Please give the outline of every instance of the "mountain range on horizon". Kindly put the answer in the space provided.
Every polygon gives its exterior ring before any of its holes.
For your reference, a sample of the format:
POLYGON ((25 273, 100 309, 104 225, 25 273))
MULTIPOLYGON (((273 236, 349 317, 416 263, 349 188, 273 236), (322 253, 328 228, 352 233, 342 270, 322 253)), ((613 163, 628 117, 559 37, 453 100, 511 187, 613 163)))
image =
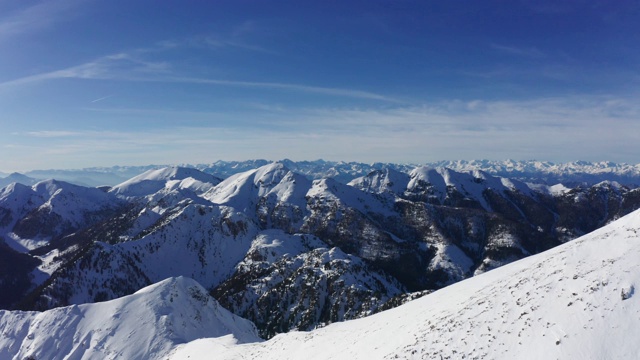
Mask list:
MULTIPOLYGON (((313 161, 295 161, 284 159, 279 161, 295 172, 302 174, 311 179, 330 177, 345 183, 374 171, 389 168, 407 173, 417 166, 444 167, 460 172, 479 170, 495 176, 513 178, 523 181, 553 185, 562 183, 568 186, 582 185, 593 185, 604 180, 615 181, 628 186, 637 187, 640 183, 640 164, 617 163, 606 161, 593 162, 587 161, 577 161, 562 163, 532 160, 523 161, 509 160, 498 161, 490 160, 448 160, 429 162, 423 164, 371 163, 317 160, 313 161)), ((79 169, 66 169, 32 170, 23 173, 0 174, 0 188, 16 181, 25 185, 33 185, 38 181, 52 178, 85 186, 113 186, 146 171, 173 165, 146 165, 142 166, 128 166, 94 167, 79 169)), ((267 164, 273 161, 261 159, 241 161, 218 161, 208 164, 183 164, 179 166, 199 169, 204 172, 223 178, 267 164)))

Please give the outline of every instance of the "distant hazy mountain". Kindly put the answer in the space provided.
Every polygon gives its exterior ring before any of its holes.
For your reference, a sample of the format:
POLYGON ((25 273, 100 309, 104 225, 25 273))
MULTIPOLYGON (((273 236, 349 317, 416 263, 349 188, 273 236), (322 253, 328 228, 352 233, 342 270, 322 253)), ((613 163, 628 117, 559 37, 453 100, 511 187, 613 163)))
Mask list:
MULTIPOLYGON (((388 168, 401 172, 408 173, 419 165, 431 168, 445 167, 458 172, 465 172, 478 170, 494 176, 517 179, 521 181, 554 185, 560 183, 570 186, 582 184, 588 186, 604 181, 615 181, 625 185, 635 187, 640 185, 640 164, 633 165, 623 163, 578 161, 566 163, 556 163, 540 161, 516 161, 512 160, 498 161, 481 160, 463 161, 443 161, 420 164, 408 164, 341 162, 319 160, 313 161, 292 161, 287 159, 280 161, 288 168, 311 179, 318 179, 330 177, 340 182, 346 183, 358 177, 364 176, 375 170, 379 170, 388 168)), ((267 164, 267 160, 253 160, 242 162, 229 162, 221 161, 208 165, 196 165, 197 168, 224 178, 239 172, 267 164)))
MULTIPOLYGON (((512 160, 498 161, 482 160, 460 161, 442 161, 420 164, 366 163, 316 160, 317 161, 293 161, 286 159, 280 162, 293 172, 303 175, 310 179, 332 178, 345 184, 356 178, 364 176, 375 170, 390 169, 408 173, 419 165, 431 168, 444 167, 459 172, 479 170, 494 176, 511 178, 526 182, 553 185, 560 183, 573 187, 579 185, 591 186, 603 181, 615 181, 626 186, 637 187, 640 183, 640 164, 635 165, 622 163, 577 161, 566 163, 556 163, 541 161, 516 161, 512 160)), ((98 167, 73 170, 36 170, 25 173, 28 177, 39 180, 52 178, 84 186, 116 185, 146 171, 165 167, 169 165, 149 165, 145 166, 128 166, 98 167)), ((181 165, 181 167, 195 168, 223 179, 235 174, 254 169, 272 162, 260 159, 243 161, 219 161, 209 164, 181 165)), ((0 185, 5 186, 11 182, 0 179, 0 185)), ((17 181, 29 186, 35 182, 27 183, 17 181)))
POLYGON ((543 161, 517 161, 511 160, 501 161, 479 160, 461 161, 442 161, 426 164, 432 167, 446 167, 456 171, 464 171, 481 170, 495 176, 514 178, 524 181, 539 183, 545 183, 551 185, 561 183, 571 186, 580 184, 591 185, 604 181, 615 181, 625 185, 637 187, 640 183, 640 164, 633 164, 606 162, 596 162, 578 161, 566 163, 555 163, 543 161))
POLYGON ((19 173, 13 173, 3 178, 0 178, 0 188, 2 188, 12 183, 19 183, 25 185, 32 185, 38 182, 38 180, 19 173))
POLYGON ((26 175, 38 179, 55 179, 68 182, 79 185, 96 187, 94 186, 114 185, 119 183, 150 169, 160 168, 165 166, 149 165, 147 166, 117 166, 105 168, 89 168, 74 170, 36 170, 27 172, 26 175))

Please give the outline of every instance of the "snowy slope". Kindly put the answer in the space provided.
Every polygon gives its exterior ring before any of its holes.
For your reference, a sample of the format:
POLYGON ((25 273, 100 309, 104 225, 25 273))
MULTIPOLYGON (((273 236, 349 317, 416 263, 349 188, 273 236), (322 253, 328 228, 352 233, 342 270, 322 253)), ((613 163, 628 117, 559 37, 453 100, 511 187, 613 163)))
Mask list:
POLYGON ((132 359, 164 359, 174 346, 203 337, 215 337, 229 345, 239 342, 251 342, 260 340, 252 323, 234 315, 223 308, 196 282, 188 278, 179 277, 168 279, 140 290, 132 295, 102 303, 76 305, 42 312, 0 311, 0 358, 5 359, 132 359))
POLYGON ((190 205, 164 218, 153 231, 138 240, 121 243, 119 247, 139 261, 141 269, 154 282, 167 277, 181 275, 192 277, 208 289, 215 286, 232 274, 235 265, 244 257, 251 245, 253 237, 258 233, 258 229, 242 213, 235 213, 224 207, 206 207, 195 205, 190 205))
POLYGON ((584 183, 590 185, 607 180, 620 182, 629 185, 637 186, 640 182, 640 164, 615 163, 607 161, 594 162, 582 161, 576 161, 564 163, 557 163, 532 160, 524 161, 506 160, 502 161, 482 160, 456 160, 454 161, 441 161, 425 164, 432 167, 446 167, 456 171, 466 171, 481 170, 496 176, 516 178, 529 182, 544 183, 551 185, 563 182, 573 184, 584 183))
POLYGON ((209 191, 203 197, 216 204, 227 205, 241 211, 254 210, 259 197, 272 198, 278 202, 287 202, 299 207, 305 207, 304 195, 311 185, 310 181, 298 174, 293 173, 281 163, 276 162, 265 165, 258 168, 234 175, 226 179, 209 191))
MULTIPOLYGON (((171 180, 181 180, 182 187, 189 187, 204 192, 210 188, 205 185, 209 183, 211 187, 219 183, 220 179, 192 168, 178 167, 165 167, 159 169, 149 170, 113 187, 110 192, 116 195, 124 197, 138 197, 150 195, 159 191, 164 188, 171 180)), ((177 186, 173 182, 171 186, 177 186)))
POLYGON ((378 197, 354 187, 340 183, 331 178, 312 181, 312 186, 307 193, 307 197, 311 206, 317 205, 336 204, 336 205, 356 209, 362 213, 374 212, 387 215, 392 215, 392 203, 383 198, 378 197))
POLYGON ((30 186, 38 182, 36 179, 27 176, 19 173, 13 173, 3 178, 0 178, 0 188, 2 188, 13 183, 19 183, 21 184, 30 186))
MULTIPOLYGON (((377 194, 392 193, 404 198, 413 199, 418 199, 432 203, 447 204, 452 197, 457 195, 466 201, 475 202, 487 211, 493 211, 485 196, 485 191, 492 191, 503 196, 508 191, 517 191, 523 194, 531 194, 532 190, 528 185, 517 180, 495 177, 479 170, 474 170, 462 172, 458 172, 443 167, 433 168, 421 166, 413 169, 407 174, 390 169, 377 170, 363 177, 352 180, 348 185, 355 187, 364 191, 377 194), (458 194, 453 194, 454 190, 458 194)), ((546 186, 536 186, 538 192, 550 193, 546 186)))
POLYGON ((16 250, 24 252, 47 244, 51 239, 97 221, 107 213, 123 204, 114 196, 96 188, 89 188, 55 180, 44 180, 30 187, 18 183, 14 183, 0 190, 0 236, 4 236, 7 244, 16 250))
POLYGON ((640 344, 637 340, 640 320, 640 297, 637 293, 640 276, 640 210, 577 240, 448 287, 399 307, 366 318, 334 324, 309 332, 293 332, 279 335, 266 342, 231 346, 217 339, 201 339, 179 347, 172 359, 206 359, 211 353, 220 359, 380 359, 400 358, 449 359, 631 359, 640 357, 640 344))
POLYGON ((158 222, 133 238, 121 236, 122 242, 110 244, 99 241, 94 243, 85 251, 80 259, 69 264, 65 268, 53 275, 53 280, 39 295, 37 309, 45 309, 57 306, 105 300, 129 294, 143 286, 174 276, 187 276, 194 279, 207 288, 210 289, 226 279, 233 273, 235 265, 244 258, 251 245, 252 240, 258 233, 258 229, 240 213, 236 213, 225 207, 207 207, 200 205, 191 204, 168 211, 158 222))
POLYGON ((355 187, 367 192, 376 193, 390 192, 395 193, 401 193, 405 191, 410 180, 409 176, 405 173, 400 172, 389 168, 374 171, 363 177, 357 178, 348 183, 348 185, 355 187))

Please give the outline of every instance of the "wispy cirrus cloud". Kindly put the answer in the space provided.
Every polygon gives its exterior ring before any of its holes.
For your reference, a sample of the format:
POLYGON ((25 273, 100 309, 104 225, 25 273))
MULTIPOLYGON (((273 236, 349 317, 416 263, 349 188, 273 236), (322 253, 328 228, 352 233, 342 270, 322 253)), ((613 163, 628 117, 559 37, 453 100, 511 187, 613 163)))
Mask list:
POLYGON ((200 84, 207 85, 270 89, 320 94, 331 96, 377 100, 391 102, 403 102, 403 101, 384 95, 371 92, 353 89, 325 87, 301 84, 270 82, 232 80, 222 79, 213 79, 194 77, 175 76, 169 63, 161 61, 148 61, 140 57, 141 50, 128 53, 121 53, 105 56, 83 64, 63 69, 34 75, 7 81, 0 83, 0 89, 9 88, 16 86, 60 79, 105 80, 110 79, 131 82, 154 82, 200 84))
POLYGON ((277 52, 258 45, 256 45, 239 40, 241 39, 226 38, 215 35, 211 35, 202 37, 192 40, 191 43, 194 46, 202 46, 216 49, 227 48, 225 47, 235 48, 239 49, 272 54, 277 54, 277 52))
POLYGON ((161 41, 157 43, 155 47, 148 48, 147 51, 161 51, 182 48, 196 48, 216 50, 231 49, 235 49, 244 50, 269 54, 278 54, 278 52, 256 43, 251 37, 259 32, 263 34, 264 30, 259 28, 253 21, 246 21, 233 27, 230 31, 219 33, 211 33, 194 36, 184 39, 177 39, 161 41))
POLYGON ((141 59, 134 53, 118 53, 98 58, 92 61, 78 65, 62 69, 28 76, 0 83, 0 89, 16 86, 60 79, 104 80, 109 79, 115 79, 126 80, 132 77, 133 75, 167 73, 170 66, 167 62, 157 61, 149 61, 141 59))
MULTIPOLYGON (((269 82, 233 79, 212 78, 191 73, 187 73, 182 69, 174 69, 170 62, 157 60, 162 52, 178 52, 185 47, 198 47, 218 49, 233 48, 274 54, 276 52, 245 40, 248 36, 257 32, 255 22, 245 21, 224 34, 211 34, 179 40, 160 41, 149 47, 143 47, 97 58, 91 61, 65 68, 0 82, 0 90, 18 86, 62 79, 95 80, 113 80, 129 82, 153 82, 193 84, 275 90, 341 97, 384 101, 401 103, 402 101, 386 95, 363 90, 281 82, 269 82)), ((23 10, 24 14, 15 16, 14 25, 4 24, 15 31, 19 31, 21 24, 26 24, 44 14, 51 5, 40 3, 31 9, 23 10)), ((56 12, 81 0, 56 0, 51 2, 57 4, 56 12)))
POLYGON ((48 0, 39 2, 30 6, 10 13, 0 17, 0 41, 18 35, 40 31, 60 22, 70 20, 75 14, 74 10, 84 1, 78 0, 48 0))
POLYGON ((492 43, 491 48, 507 54, 522 57, 537 59, 546 57, 547 55, 536 47, 523 47, 509 46, 492 43))
POLYGON ((232 28, 229 33, 224 35, 216 34, 206 36, 195 39, 195 44, 201 44, 215 49, 228 47, 251 51, 273 54, 277 54, 277 52, 251 42, 246 39, 249 36, 261 31, 254 21, 245 21, 232 28))
POLYGON ((29 84, 52 80, 69 78, 78 79, 107 79, 111 77, 111 74, 109 70, 101 60, 59 70, 27 76, 20 78, 0 83, 0 89, 29 84))
MULTIPOLYGON (((216 113, 210 113, 211 121, 201 122, 176 121, 166 122, 167 126, 153 128, 143 127, 115 130, 67 130, 61 129, 33 132, 28 136, 37 136, 30 151, 41 155, 37 160, 43 164, 73 160, 74 166, 129 164, 161 163, 208 162, 218 159, 279 158, 294 157, 299 160, 320 158, 365 161, 423 162, 429 160, 471 158, 501 159, 507 156, 518 159, 549 159, 564 161, 581 159, 631 161, 640 150, 640 104, 639 97, 592 96, 547 98, 524 101, 445 101, 384 109, 278 107, 271 112, 258 108, 250 117, 250 128, 216 121, 216 113)), ((186 111, 170 110, 164 115, 174 119, 200 118, 203 114, 186 111)), ((20 149, 5 149, 18 157, 20 149)), ((154 116, 163 109, 148 109, 154 116)), ((145 109, 122 109, 139 112, 145 109)), ((239 114, 238 120, 247 114, 239 114)))
POLYGON ((115 94, 111 94, 111 95, 104 96, 93 100, 89 102, 92 103, 96 103, 110 98, 114 96, 115 96, 115 94))
POLYGON ((388 96, 371 92, 352 89, 323 87, 300 84, 269 82, 241 81, 235 80, 213 79, 186 77, 168 77, 157 79, 157 81, 198 84, 239 87, 258 88, 272 89, 294 91, 309 93, 314 93, 335 96, 356 98, 394 102, 403 102, 402 100, 393 98, 388 96))
POLYGON ((35 131, 27 132, 26 135, 34 137, 45 138, 53 138, 66 137, 79 136, 83 133, 75 131, 53 130, 44 130, 42 131, 35 131))

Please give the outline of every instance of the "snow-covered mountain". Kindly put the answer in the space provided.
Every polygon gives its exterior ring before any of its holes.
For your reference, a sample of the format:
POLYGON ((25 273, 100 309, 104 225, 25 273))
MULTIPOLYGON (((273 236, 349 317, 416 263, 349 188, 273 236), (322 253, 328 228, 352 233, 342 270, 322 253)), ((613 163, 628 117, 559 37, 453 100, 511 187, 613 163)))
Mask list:
POLYGON ((13 173, 1 178, 0 179, 0 188, 5 187, 13 183, 18 183, 29 186, 33 185, 38 182, 38 180, 19 173, 13 173))
MULTIPOLYGON (((628 186, 636 187, 640 185, 640 164, 615 163, 606 161, 595 162, 579 161, 560 163, 532 160, 524 161, 506 160, 502 161, 484 160, 466 160, 428 162, 421 164, 370 163, 327 161, 323 160, 309 161, 293 161, 286 159, 281 161, 288 168, 297 173, 305 175, 310 179, 318 179, 330 177, 338 181, 346 183, 356 178, 364 176, 373 171, 388 168, 401 172, 407 173, 419 166, 424 166, 430 168, 448 168, 457 172, 466 172, 479 170, 494 176, 517 179, 526 182, 541 183, 552 185, 563 183, 572 186, 583 184, 589 186, 604 181, 615 181, 628 186)), ((220 161, 207 165, 195 165, 201 170, 224 177, 265 165, 270 162, 263 160, 251 160, 242 162, 234 161, 230 162, 220 161)))
MULTIPOLYGON (((640 210, 620 219, 576 240, 447 287, 395 308, 363 318, 332 324, 310 331, 294 331, 276 336, 267 341, 260 339, 253 324, 228 312, 195 281, 182 277, 166 279, 122 298, 100 303, 75 305, 40 312, 0 311, 0 357, 8 359, 104 359, 108 358, 193 360, 214 358, 219 359, 475 359, 541 359, 636 359, 640 353, 640 344, 636 341, 640 316, 640 298, 637 293, 640 276, 640 210)), ((276 241, 277 234, 266 234, 251 245, 266 266, 276 262, 280 253, 301 254, 318 239, 307 238, 292 243, 276 241)), ((251 288, 259 290, 259 281, 251 288)))
POLYGON ((77 231, 97 224, 119 213, 128 205, 114 196, 99 189, 83 187, 55 180, 49 180, 40 182, 30 187, 19 183, 13 183, 0 190, 0 260, 0 294, 0 307, 5 308, 20 299, 25 292, 43 283, 47 278, 67 261, 74 257, 78 250, 78 242, 69 241, 69 237, 77 231))
POLYGON ((503 161, 479 160, 464 161, 441 161, 425 164, 431 167, 445 167, 459 172, 466 171, 481 170, 495 176, 514 178, 524 181, 552 185, 560 183, 571 186, 579 184, 591 185, 605 181, 615 181, 626 185, 635 187, 640 186, 640 164, 615 163, 607 161, 596 162, 578 161, 563 163, 556 163, 545 161, 538 161, 534 160, 524 161, 507 160, 503 161))
POLYGON ((7 271, 1 273, 0 286, 3 308, 45 310, 60 306, 115 299, 168 277, 185 276, 195 279, 233 312, 255 322, 261 334, 266 337, 293 329, 312 329, 333 322, 366 316, 423 294, 558 245, 596 229, 640 207, 640 191, 612 182, 574 188, 525 183, 476 170, 460 172, 445 168, 418 167, 406 172, 391 167, 375 170, 346 184, 331 178, 311 180, 278 161, 221 179, 193 168, 172 167, 150 170, 110 188, 88 188, 47 180, 32 187, 14 184, 0 191, 0 259, 7 259, 7 271))
POLYGON ((206 191, 219 183, 221 179, 191 168, 179 167, 172 166, 158 169, 152 169, 123 182, 111 188, 109 192, 121 197, 141 197, 151 195, 166 187, 170 188, 174 187, 191 189, 201 193, 206 191))
MULTIPOLYGON (((294 161, 286 159, 278 161, 295 173, 303 175, 312 180, 330 177, 345 184, 356 178, 364 176, 373 171, 390 168, 407 174, 416 167, 423 166, 430 168, 445 167, 460 173, 479 170, 494 176, 516 179, 524 182, 539 183, 550 185, 561 183, 572 187, 580 184, 590 186, 603 181, 615 181, 626 186, 635 187, 640 186, 640 164, 615 163, 608 161, 593 162, 585 161, 576 161, 564 163, 530 160, 526 161, 506 160, 501 161, 489 160, 453 160, 429 162, 420 164, 369 163, 318 160, 312 161, 294 161)), ((126 166, 98 167, 73 170, 39 170, 29 171, 25 175, 31 178, 40 180, 53 178, 84 186, 116 185, 146 171, 165 167, 169 165, 146 165, 144 166, 126 166)), ((258 168, 272 162, 267 160, 227 161, 220 160, 210 164, 180 165, 180 167, 194 168, 223 179, 235 174, 258 168)), ((17 181, 27 185, 32 185, 32 183, 17 181)), ((0 187, 10 184, 6 182, 0 187)), ((0 179, 0 185, 4 181, 0 179)))
MULTIPOLYGON (((414 167, 410 165, 379 163, 370 164, 355 162, 333 161, 318 160, 312 161, 293 161, 288 159, 284 159, 277 162, 282 164, 293 172, 306 176, 309 180, 327 178, 332 178, 337 181, 345 183, 357 177, 364 176, 372 171, 386 167, 390 167, 400 171, 408 171, 414 167)), ((271 162, 266 160, 250 160, 248 161, 220 161, 210 164, 205 164, 195 165, 198 169, 218 176, 225 177, 266 165, 271 162)))
POLYGON ((579 239, 545 252, 450 286, 396 308, 365 318, 334 324, 308 332, 292 332, 279 335, 267 341, 230 346, 218 338, 200 339, 178 347, 171 359, 204 359, 214 353, 218 359, 512 359, 633 359, 640 357, 640 344, 636 341, 640 319, 640 297, 636 295, 640 280, 640 211, 636 212, 579 239))
POLYGON ((88 188, 54 180, 46 180, 29 187, 18 183, 14 183, 0 190, 0 230, 6 243, 13 248, 22 252, 44 246, 59 237, 89 225, 112 214, 113 210, 117 209, 121 203, 116 197, 96 188, 88 188))
POLYGON ((150 170, 166 167, 166 165, 146 165, 144 166, 126 166, 98 167, 70 170, 53 169, 47 170, 35 170, 24 173, 28 176, 37 179, 49 179, 53 178, 59 180, 68 182, 79 185, 92 187, 108 185, 111 186, 118 184, 144 172, 150 170))
POLYGON ((201 285, 189 278, 179 277, 164 280, 142 289, 131 295, 106 302, 57 308, 43 312, 0 311, 0 358, 5 359, 132 359, 166 359, 176 346, 204 337, 216 338, 229 345, 260 341, 254 325, 250 322, 232 314, 218 304, 201 285))

